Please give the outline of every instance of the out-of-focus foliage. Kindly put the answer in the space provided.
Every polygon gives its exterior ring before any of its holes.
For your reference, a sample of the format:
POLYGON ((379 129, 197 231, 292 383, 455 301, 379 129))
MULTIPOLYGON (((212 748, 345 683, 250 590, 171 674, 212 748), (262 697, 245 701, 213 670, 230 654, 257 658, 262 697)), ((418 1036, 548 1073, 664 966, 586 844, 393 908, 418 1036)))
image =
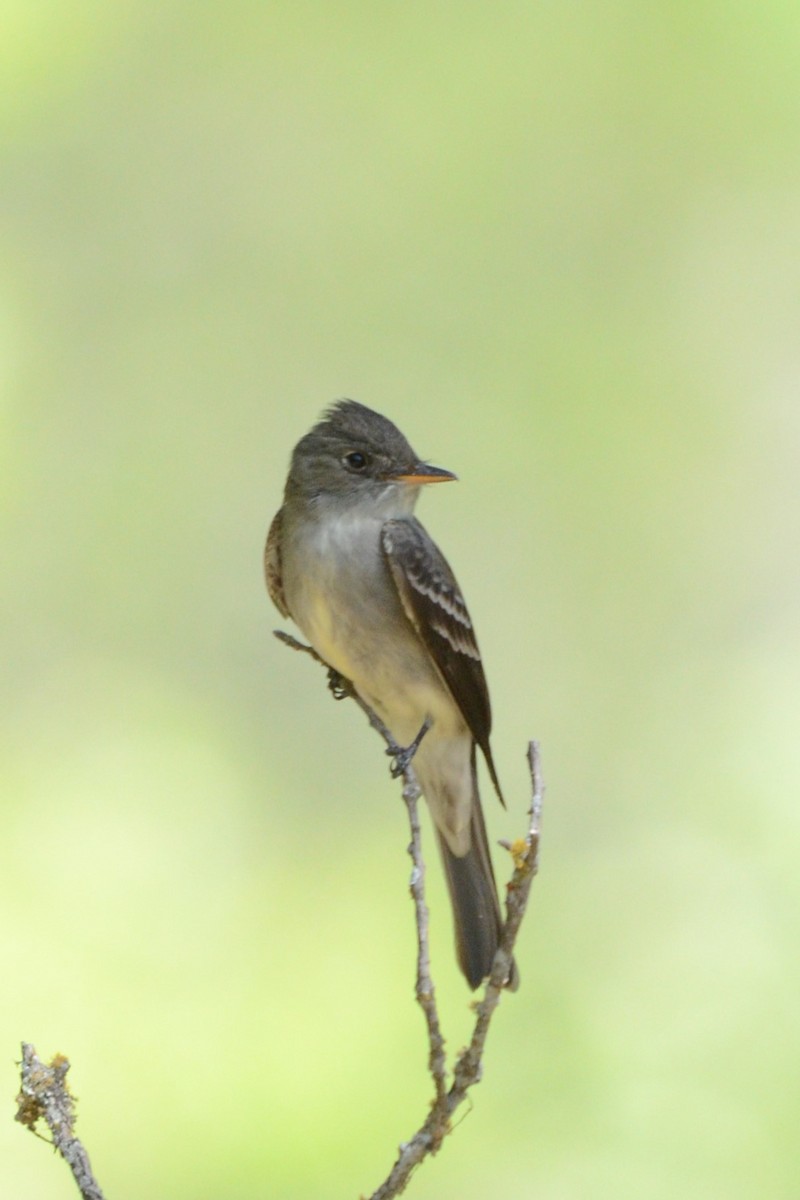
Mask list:
MULTIPOLYGON (((333 397, 350 394, 392 416, 421 453, 459 473, 460 486, 424 498, 420 513, 455 565, 477 622, 494 701, 496 754, 511 806, 503 815, 487 794, 493 836, 515 837, 524 826, 526 737, 540 737, 548 786, 543 864, 519 955, 524 987, 502 1003, 473 1113, 412 1185, 413 1197, 674 1200, 797 1198, 800 1103, 798 793, 800 325, 800 14, 793 4, 536 5, 72 2, 0 4, 0 323, 3 720, 0 729, 0 1047, 9 1102, 19 1040, 72 1057, 82 1133, 109 1196, 336 1198, 374 1187, 428 1103, 422 1019, 415 1010, 404 816, 379 745, 353 706, 331 704, 320 671, 277 645, 260 575, 260 548, 294 443, 333 397)), ((67 1170, 10 1122, 0 1123, 1 1193, 41 1200, 68 1195, 67 1170)), ((454 966, 446 907, 432 854, 435 971, 453 1051, 469 1029, 468 996, 454 966)))

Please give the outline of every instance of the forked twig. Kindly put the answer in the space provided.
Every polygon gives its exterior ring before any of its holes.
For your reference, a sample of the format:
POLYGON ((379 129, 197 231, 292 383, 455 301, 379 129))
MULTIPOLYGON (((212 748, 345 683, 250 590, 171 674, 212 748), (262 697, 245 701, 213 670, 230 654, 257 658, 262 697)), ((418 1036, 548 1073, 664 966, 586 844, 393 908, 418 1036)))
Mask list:
MULTIPOLYGON (((309 654, 328 669, 330 689, 337 698, 351 697, 364 712, 373 728, 381 735, 403 778, 403 797, 408 812, 411 840, 408 850, 413 861, 410 888, 414 903, 417 935, 417 964, 416 997, 425 1017, 429 1049, 428 1064, 436 1095, 425 1121, 407 1143, 400 1144, 398 1156, 387 1178, 372 1194, 369 1200, 390 1200, 403 1192, 415 1168, 430 1154, 435 1154, 451 1129, 451 1119, 481 1075, 483 1052, 490 1024, 510 974, 514 946, 528 901, 531 886, 538 869, 541 811, 543 790, 537 742, 531 742, 527 751, 533 793, 526 837, 507 845, 516 866, 507 891, 507 913, 492 969, 479 1004, 471 1040, 454 1064, 452 1083, 448 1089, 446 1056, 430 966, 429 941, 429 917, 425 896, 425 866, 422 852, 418 805, 421 791, 411 763, 373 710, 358 696, 348 681, 331 671, 315 651, 284 632, 276 631, 276 636, 289 647, 309 654)), ((104 1200, 84 1147, 74 1135, 74 1100, 65 1081, 70 1062, 59 1054, 48 1065, 39 1058, 32 1044, 22 1043, 21 1082, 16 1119, 35 1133, 39 1119, 46 1121, 54 1146, 69 1164, 83 1200, 104 1200)))
MULTIPOLYGON (((403 798, 408 811, 411 834, 410 853, 412 860, 411 892, 414 901, 417 933, 417 972, 416 997, 425 1015, 429 1048, 429 1067, 436 1095, 427 1118, 408 1142, 400 1144, 398 1157, 385 1181, 372 1194, 369 1200, 389 1200, 403 1192, 414 1170, 429 1154, 435 1154, 451 1127, 451 1118, 467 1096, 468 1089, 480 1080, 484 1047, 490 1024, 510 974, 514 946, 527 906, 531 886, 538 869, 543 788, 538 743, 529 742, 528 761, 531 779, 531 803, 526 836, 511 844, 503 843, 512 855, 515 867, 507 892, 507 913, 491 972, 476 1011, 476 1019, 470 1043, 455 1062, 452 1085, 447 1089, 444 1044, 430 969, 428 914, 424 890, 425 868, 422 854, 418 804, 421 791, 411 763, 402 762, 403 798)), ((390 755, 397 756, 399 749, 384 724, 347 681, 329 670, 329 686, 337 698, 352 697, 366 715, 373 728, 383 737, 390 755)), ((274 635, 295 650, 306 652, 327 668, 326 664, 313 649, 280 630, 274 635)))

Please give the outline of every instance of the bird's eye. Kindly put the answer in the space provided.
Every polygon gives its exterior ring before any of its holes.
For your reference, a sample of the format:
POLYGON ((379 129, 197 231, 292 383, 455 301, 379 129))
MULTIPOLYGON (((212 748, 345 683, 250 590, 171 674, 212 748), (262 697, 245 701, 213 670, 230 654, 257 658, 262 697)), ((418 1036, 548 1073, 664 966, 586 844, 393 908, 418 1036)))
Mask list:
POLYGON ((358 451, 347 453, 344 460, 347 466, 352 470, 358 472, 363 471, 367 465, 367 459, 366 455, 358 451))

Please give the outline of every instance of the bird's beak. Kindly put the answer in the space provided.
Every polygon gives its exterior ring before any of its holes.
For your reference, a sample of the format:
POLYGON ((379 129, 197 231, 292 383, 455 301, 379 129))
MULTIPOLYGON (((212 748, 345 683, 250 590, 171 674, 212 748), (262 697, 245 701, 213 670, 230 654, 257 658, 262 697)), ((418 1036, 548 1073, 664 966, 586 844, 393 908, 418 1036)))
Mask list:
POLYGON ((393 480, 414 485, 420 485, 457 480, 457 476, 448 470, 423 463, 417 463, 407 470, 399 472, 392 476, 393 480))

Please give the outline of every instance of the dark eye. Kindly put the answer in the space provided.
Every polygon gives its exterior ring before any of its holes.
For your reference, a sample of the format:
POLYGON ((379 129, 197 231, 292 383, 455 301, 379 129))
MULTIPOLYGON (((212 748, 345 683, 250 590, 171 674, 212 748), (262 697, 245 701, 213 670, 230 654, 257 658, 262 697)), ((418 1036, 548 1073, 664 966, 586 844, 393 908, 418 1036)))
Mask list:
POLYGON ((344 460, 347 466, 352 470, 358 472, 363 471, 367 465, 367 458, 365 454, 358 451, 347 453, 344 460))

